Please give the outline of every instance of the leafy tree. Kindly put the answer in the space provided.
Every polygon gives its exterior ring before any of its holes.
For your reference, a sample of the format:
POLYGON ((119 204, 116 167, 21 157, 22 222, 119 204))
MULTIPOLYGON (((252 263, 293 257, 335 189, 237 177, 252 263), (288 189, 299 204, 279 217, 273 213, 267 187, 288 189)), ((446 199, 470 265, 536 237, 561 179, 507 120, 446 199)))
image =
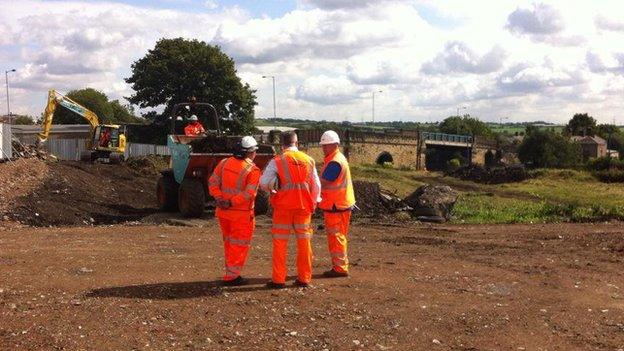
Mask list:
POLYGON ((601 124, 597 126, 597 134, 608 142, 608 148, 612 150, 617 150, 621 156, 624 156, 624 134, 618 126, 610 124, 601 124))
POLYGON ((22 115, 17 115, 13 120, 13 124, 18 125, 31 125, 35 124, 34 118, 30 117, 32 116, 22 115))
POLYGON ((452 116, 447 118, 439 124, 439 128, 442 133, 455 134, 460 134, 480 136, 492 136, 493 133, 486 123, 482 122, 475 118, 473 118, 468 115, 464 115, 463 117, 456 116, 452 116))
POLYGON ((234 133, 246 133, 253 129, 254 121, 255 91, 247 84, 243 84, 237 74, 234 61, 217 46, 212 46, 202 41, 177 38, 159 40, 154 48, 143 57, 132 64, 132 75, 125 81, 131 85, 135 92, 129 99, 131 103, 136 104, 143 108, 165 106, 164 113, 160 115, 151 115, 145 117, 161 120, 168 115, 174 104, 188 101, 193 96, 199 101, 212 103, 220 116, 229 116, 224 104, 231 102, 230 109, 233 115, 233 120, 225 120, 220 123, 234 133))
POLYGON ((579 145, 569 140, 566 136, 547 130, 542 130, 536 129, 529 131, 527 129, 527 134, 518 150, 518 157, 524 163, 533 167, 546 168, 566 168, 575 166, 579 163, 581 154, 579 145))
MULTIPOLYGON (((107 123, 111 124, 124 123, 136 123, 141 120, 134 116, 128 108, 120 104, 117 100, 109 101, 107 95, 99 91, 92 88, 84 88, 86 89, 73 90, 66 94, 67 97, 95 113, 98 117, 100 123, 107 123)), ((58 124, 88 124, 88 121, 81 116, 60 106, 55 110, 53 123, 58 124)))
POLYGON ((595 119, 586 113, 581 114, 577 113, 573 117, 564 128, 564 133, 568 135, 594 135, 596 132, 597 123, 595 119))

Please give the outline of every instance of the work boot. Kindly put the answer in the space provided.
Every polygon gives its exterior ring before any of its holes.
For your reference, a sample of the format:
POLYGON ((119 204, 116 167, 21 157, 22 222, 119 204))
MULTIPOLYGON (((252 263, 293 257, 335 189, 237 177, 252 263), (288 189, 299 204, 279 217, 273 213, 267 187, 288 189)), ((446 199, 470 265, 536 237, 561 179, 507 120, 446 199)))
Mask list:
POLYGON ((308 282, 303 282, 298 279, 296 279, 294 283, 294 287, 295 286, 303 288, 307 288, 310 287, 310 283, 308 282))
POLYGON ((238 277, 232 280, 226 280, 222 282, 222 285, 227 286, 240 286, 248 284, 248 280, 240 276, 238 276, 238 277))
POLYGON ((272 281, 268 281, 270 282, 267 282, 266 287, 270 289, 282 289, 286 287, 287 286, 283 283, 276 283, 272 281))
POLYGON ((332 278, 347 277, 350 275, 346 272, 339 272, 333 269, 323 272, 323 276, 327 278, 332 278))

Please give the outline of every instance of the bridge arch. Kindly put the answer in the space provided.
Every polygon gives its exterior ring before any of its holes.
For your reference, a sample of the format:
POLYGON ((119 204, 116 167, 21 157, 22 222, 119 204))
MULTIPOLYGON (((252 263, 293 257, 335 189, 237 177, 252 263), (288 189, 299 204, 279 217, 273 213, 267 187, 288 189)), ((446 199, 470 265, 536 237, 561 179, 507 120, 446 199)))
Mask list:
POLYGON ((385 163, 393 163, 394 161, 392 154, 386 151, 382 151, 377 157, 375 163, 381 165, 382 165, 385 163))

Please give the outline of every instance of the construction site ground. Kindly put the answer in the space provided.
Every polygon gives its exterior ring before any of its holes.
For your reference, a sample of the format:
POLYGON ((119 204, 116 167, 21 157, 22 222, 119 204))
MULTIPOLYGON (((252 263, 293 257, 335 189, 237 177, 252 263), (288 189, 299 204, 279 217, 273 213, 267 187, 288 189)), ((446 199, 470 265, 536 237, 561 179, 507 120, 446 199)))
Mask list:
POLYGON ((222 270, 222 242, 215 220, 208 217, 188 226, 114 225, 42 228, 5 228, 0 230, 0 350, 188 350, 211 349, 254 350, 619 350, 624 348, 624 227, 621 223, 517 225, 432 225, 359 222, 353 225, 350 240, 351 277, 326 280, 319 275, 329 264, 324 235, 317 233, 313 240, 315 254, 313 287, 305 289, 291 287, 294 276, 289 277, 289 289, 265 290, 271 267, 270 219, 260 217, 245 275, 252 283, 242 287, 219 287, 222 270))
MULTIPOLYGON (((330 266, 322 229, 313 238, 315 256, 313 287, 306 289, 294 288, 294 248, 291 244, 289 288, 277 291, 264 288, 271 271, 270 217, 260 216, 245 274, 251 284, 241 287, 220 287, 223 259, 221 234, 210 212, 200 219, 188 220, 174 214, 159 213, 155 207, 154 190, 159 170, 167 165, 161 158, 133 159, 120 166, 21 159, 0 166, 0 350, 198 350, 202 349, 273 350, 624 350, 624 224, 620 222, 585 224, 485 225, 430 225, 413 222, 406 212, 389 213, 378 195, 377 184, 359 182, 356 190, 362 209, 355 217, 350 236, 351 277, 325 280, 320 274, 330 266)), ((394 172, 385 184, 409 193, 419 182, 408 172, 394 172)), ((359 180, 364 175, 378 176, 384 169, 354 169, 359 180)), ((315 227, 321 224, 321 218, 315 217, 315 227)))

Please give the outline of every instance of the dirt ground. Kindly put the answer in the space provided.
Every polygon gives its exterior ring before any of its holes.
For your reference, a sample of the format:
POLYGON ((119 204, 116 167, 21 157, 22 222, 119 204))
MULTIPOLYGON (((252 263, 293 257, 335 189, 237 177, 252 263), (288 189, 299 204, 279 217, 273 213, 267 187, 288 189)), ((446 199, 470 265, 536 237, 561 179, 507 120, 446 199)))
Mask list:
POLYGON ((353 225, 350 244, 352 274, 350 278, 324 279, 318 275, 329 266, 323 234, 314 236, 315 259, 313 288, 289 288, 277 292, 263 287, 270 274, 270 243, 268 219, 260 219, 245 275, 251 279, 251 286, 219 288, 222 265, 222 244, 215 221, 209 218, 202 227, 120 225, 87 227, 0 229, 0 350, 191 350, 208 349, 261 350, 624 350, 624 223, 473 226, 407 225, 403 226, 353 225))
POLYGON ((91 225, 119 223, 136 220, 156 211, 155 194, 157 174, 149 164, 137 162, 120 165, 94 164, 79 162, 47 162, 37 159, 19 159, 14 162, 0 165, 0 219, 37 227, 75 225, 91 225))

